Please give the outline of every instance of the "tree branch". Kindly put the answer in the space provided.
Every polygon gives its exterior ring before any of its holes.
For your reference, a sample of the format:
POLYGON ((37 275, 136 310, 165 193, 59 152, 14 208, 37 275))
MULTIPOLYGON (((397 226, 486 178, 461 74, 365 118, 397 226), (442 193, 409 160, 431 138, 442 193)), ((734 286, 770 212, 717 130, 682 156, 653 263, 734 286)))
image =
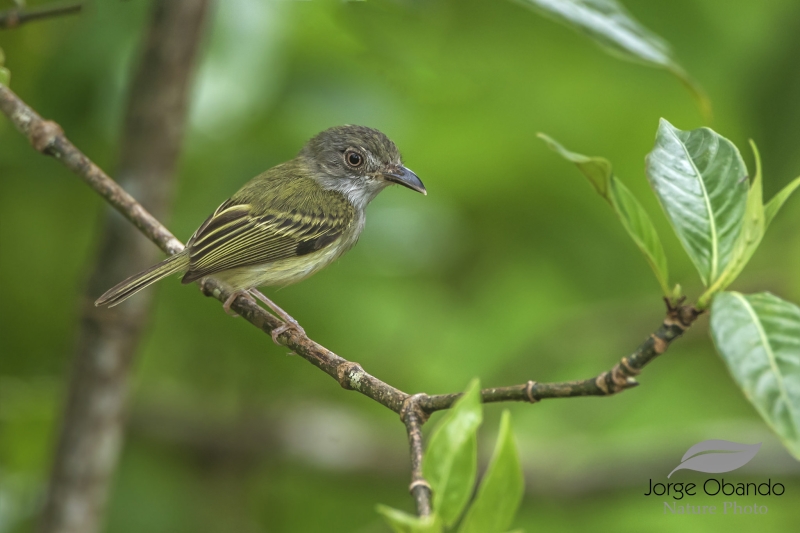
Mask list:
POLYGON ((14 8, 0 13, 0 29, 12 29, 17 27, 22 24, 37 20, 56 17, 64 15, 75 14, 81 11, 84 6, 79 3, 74 4, 43 6, 31 9, 14 8))
POLYGON ((0 85, 0 108, 37 151, 60 160, 67 168, 80 177, 94 190, 144 234, 147 238, 168 254, 174 254, 183 249, 182 243, 178 240, 130 195, 109 177, 66 138, 61 127, 57 123, 45 120, 18 98, 8 87, 0 85))
MULTIPOLYGON (((430 487, 423 477, 421 469, 422 449, 421 428, 430 413, 451 407, 461 394, 434 395, 418 394, 412 396, 367 373, 359 364, 344 359, 293 329, 289 329, 278 336, 278 341, 332 377, 345 389, 357 391, 399 414, 407 429, 411 453, 412 477, 410 489, 420 515, 431 513, 430 487)), ((485 389, 480 392, 484 402, 523 401, 534 403, 545 398, 610 395, 636 386, 635 376, 653 359, 666 351, 670 344, 690 327, 700 314, 693 306, 682 305, 682 301, 675 304, 667 302, 667 315, 661 326, 629 356, 625 357, 610 370, 590 379, 566 382, 542 383, 531 381, 515 386, 485 389)), ((184 247, 152 216, 73 146, 54 123, 43 121, 8 89, 0 85, 0 108, 31 141, 38 150, 60 159, 163 250, 171 255, 184 247), (42 124, 51 124, 48 138, 30 133, 46 127, 42 124), (65 160, 70 155, 80 160, 82 164, 71 164, 65 160), (22 125, 17 117, 24 117, 22 125)), ((268 334, 283 323, 250 299, 240 297, 230 306, 244 319, 268 334)), ((224 302, 230 293, 224 285, 212 278, 205 278, 198 283, 204 294, 224 302)))
MULTIPOLYGON (((408 395, 366 372, 358 363, 348 361, 293 329, 289 329, 277 337, 280 342, 336 380, 344 389, 357 391, 399 414, 408 395)), ((250 299, 238 297, 230 307, 246 320, 266 333, 271 334, 272 330, 285 324, 250 299)), ((228 287, 212 278, 206 278, 198 282, 204 294, 224 302, 230 294, 228 287)))
POLYGON ((427 516, 431 514, 432 507, 431 500, 431 487, 424 478, 422 470, 423 447, 421 427, 427 420, 429 415, 419 408, 419 399, 427 395, 417 394, 407 398, 401 411, 401 420, 406 424, 410 448, 412 479, 409 490, 415 501, 418 516, 427 516))
MULTIPOLYGON (((639 385, 635 378, 647 364, 666 351, 672 342, 686 331, 703 312, 690 305, 682 305, 683 299, 674 304, 666 298, 667 314, 659 328, 640 344, 630 356, 624 357, 610 370, 588 379, 575 381, 544 383, 538 383, 534 381, 512 386, 486 389, 481 390, 482 402, 487 403, 510 401, 523 401, 534 403, 547 398, 559 398, 583 396, 608 396, 639 385)), ((418 400, 421 408, 428 413, 449 408, 462 394, 456 394, 425 396, 418 400)))

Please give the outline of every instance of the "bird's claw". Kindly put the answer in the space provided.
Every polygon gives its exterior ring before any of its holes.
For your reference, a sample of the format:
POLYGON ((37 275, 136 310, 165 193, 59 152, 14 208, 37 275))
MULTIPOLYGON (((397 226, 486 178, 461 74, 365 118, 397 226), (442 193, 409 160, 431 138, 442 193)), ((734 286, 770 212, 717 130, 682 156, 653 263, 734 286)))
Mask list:
POLYGON ((306 336, 305 331, 294 318, 284 311, 256 289, 236 291, 230 294, 223 304, 223 308, 227 314, 234 317, 240 316, 231 310, 231 305, 239 296, 243 296, 255 303, 254 297, 267 304, 269 308, 285 322, 271 331, 271 336, 275 344, 281 344, 278 340, 278 336, 287 331, 293 329, 302 336, 306 336))
POLYGON ((275 328, 271 331, 271 335, 273 340, 277 345, 282 345, 278 340, 278 336, 287 331, 293 329, 303 336, 306 336, 304 329, 300 326, 298 322, 292 319, 291 321, 288 321, 281 325, 275 328))
POLYGON ((231 306, 236 299, 240 296, 244 296, 254 302, 255 302, 252 297, 248 291, 237 291, 230 294, 223 304, 223 309, 225 313, 232 317, 240 317, 237 313, 231 309, 231 306))

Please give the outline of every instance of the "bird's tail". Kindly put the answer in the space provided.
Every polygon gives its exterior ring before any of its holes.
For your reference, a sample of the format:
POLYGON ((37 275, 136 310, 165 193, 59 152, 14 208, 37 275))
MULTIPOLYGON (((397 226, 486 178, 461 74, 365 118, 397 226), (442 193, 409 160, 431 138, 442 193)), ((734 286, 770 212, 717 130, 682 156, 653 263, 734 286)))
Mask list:
POLYGON ((168 276, 178 272, 186 270, 189 264, 189 258, 187 252, 182 252, 171 256, 159 263, 143 271, 128 278, 111 288, 96 300, 95 306, 105 306, 112 307, 120 303, 152 284, 168 276))

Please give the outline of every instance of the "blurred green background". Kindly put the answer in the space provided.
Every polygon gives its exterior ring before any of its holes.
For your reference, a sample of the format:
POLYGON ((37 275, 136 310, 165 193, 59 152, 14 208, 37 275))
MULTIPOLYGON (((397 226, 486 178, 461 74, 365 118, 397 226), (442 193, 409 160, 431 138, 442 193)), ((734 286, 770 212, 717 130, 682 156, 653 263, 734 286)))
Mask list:
MULTIPOLYGON (((379 128, 393 139, 429 189, 427 198, 394 187, 372 203, 360 245, 332 266, 299 285, 267 293, 299 320, 312 338, 406 392, 452 393, 477 375, 485 386, 591 377, 611 366, 657 327, 664 313, 657 282, 613 214, 575 170, 534 137, 543 130, 577 152, 610 158, 618 174, 651 213, 670 257, 671 279, 696 298, 702 287, 643 177, 643 158, 652 146, 659 116, 686 130, 705 124, 688 91, 670 74, 612 58, 585 38, 512 2, 483 0, 381 1, 343 3, 228 0, 217 4, 196 78, 187 142, 180 163, 171 230, 184 241, 216 206, 256 173, 294 156, 307 138, 334 124, 358 123, 379 128)), ((113 532, 389 531, 373 508, 377 502, 411 511, 406 433, 394 414, 339 385, 247 324, 223 315, 220 305, 174 279, 161 283, 136 368, 129 427, 105 528, 113 532)), ((737 389, 710 342, 706 317, 640 376, 641 387, 617 396, 510 405, 526 477, 526 495, 515 525, 528 531, 788 531, 800 521, 800 469, 737 389), (765 443, 753 462, 725 479, 784 482, 785 496, 757 498, 770 512, 762 516, 664 516, 662 498, 644 497, 650 478, 663 481, 689 446, 708 438, 765 443)), ((0 533, 30 531, 46 477, 70 367, 79 307, 105 204, 59 163, 36 154, 5 118, 0 120, 0 446, 0 533)), ((681 63, 706 88, 714 107, 714 129, 736 143, 752 170, 747 138, 757 141, 764 163, 766 199, 800 173, 800 5, 794 0, 630 0, 625 4, 642 23, 671 42, 681 63)), ((34 23, 0 34, 13 90, 45 117, 58 121, 75 144, 113 176, 126 89, 148 8, 145 1, 94 2, 78 16, 34 23)), ((733 289, 767 291, 800 303, 800 199, 792 198, 773 223, 760 249, 733 289)), ((481 454, 488 459, 501 408, 487 407, 481 454)), ((722 499, 702 496, 690 503, 721 505, 722 499)), ((680 481, 705 479, 708 475, 682 472, 680 481)))

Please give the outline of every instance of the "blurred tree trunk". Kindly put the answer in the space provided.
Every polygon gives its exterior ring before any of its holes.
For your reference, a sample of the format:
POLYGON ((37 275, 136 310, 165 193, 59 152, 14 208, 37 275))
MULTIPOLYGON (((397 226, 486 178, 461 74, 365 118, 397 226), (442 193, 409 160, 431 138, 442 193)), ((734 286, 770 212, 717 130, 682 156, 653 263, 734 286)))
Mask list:
MULTIPOLYGON (((141 332, 149 314, 152 291, 147 291, 113 309, 95 309, 93 302, 97 296, 116 283, 157 261, 161 253, 121 216, 108 208, 98 255, 88 283, 69 390, 40 527, 41 533, 92 533, 100 530, 107 496, 120 451, 132 364, 141 332)), ((123 129, 117 178, 121 185, 135 196, 151 214, 162 220, 167 214, 174 184, 173 174, 182 142, 191 76, 208 8, 208 0, 154 0, 137 68, 131 84, 123 129)))

